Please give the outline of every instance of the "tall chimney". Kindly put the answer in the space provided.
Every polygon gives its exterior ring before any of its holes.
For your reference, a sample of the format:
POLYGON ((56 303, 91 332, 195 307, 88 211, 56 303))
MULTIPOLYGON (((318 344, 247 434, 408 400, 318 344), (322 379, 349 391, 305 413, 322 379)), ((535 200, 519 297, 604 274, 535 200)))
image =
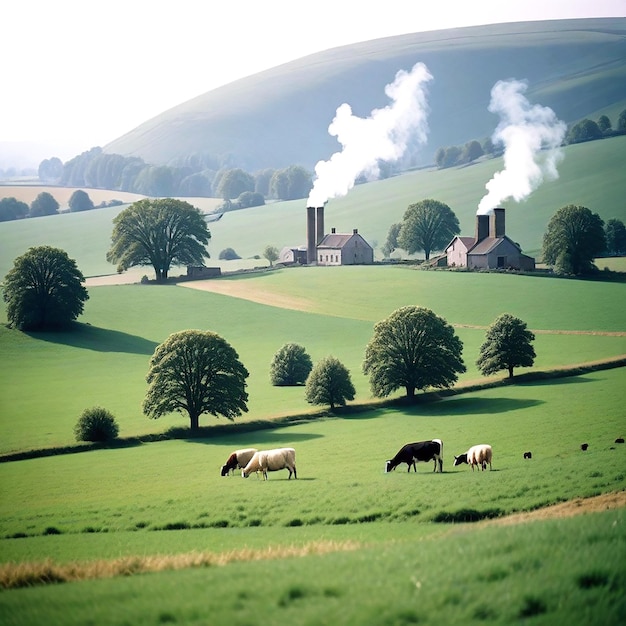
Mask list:
POLYGON ((315 207, 307 207, 307 264, 315 263, 316 259, 316 217, 315 213, 316 211, 315 207))
POLYGON ((490 216, 490 229, 489 235, 494 238, 505 237, 505 208, 495 208, 490 216))
POLYGON ((476 218, 476 228, 475 237, 476 243, 484 239, 489 236, 489 215, 479 214, 476 218))
POLYGON ((324 207, 316 207, 316 244, 320 244, 325 235, 324 230, 324 207))

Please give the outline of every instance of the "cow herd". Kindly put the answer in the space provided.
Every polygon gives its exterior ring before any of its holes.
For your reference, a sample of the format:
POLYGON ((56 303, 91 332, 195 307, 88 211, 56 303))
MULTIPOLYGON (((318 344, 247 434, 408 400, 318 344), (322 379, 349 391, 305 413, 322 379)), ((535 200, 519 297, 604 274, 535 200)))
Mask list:
MULTIPOLYGON (((268 472, 288 469, 290 480, 292 476, 297 479, 295 456, 295 448, 280 448, 268 450, 258 450, 254 447, 236 450, 230 454, 226 462, 221 468, 221 476, 226 476, 233 473, 235 469, 240 469, 242 477, 246 478, 252 473, 262 473, 264 480, 268 480, 268 472)), ((404 444, 393 458, 386 461, 385 468, 386 473, 393 471, 399 465, 405 463, 408 467, 408 473, 413 468, 417 473, 417 462, 425 462, 434 461, 433 472, 443 472, 443 441, 437 439, 404 444)), ((470 465, 472 469, 480 468, 484 471, 487 465, 492 469, 492 449, 490 445, 481 444, 470 447, 467 452, 454 457, 454 467, 464 463, 470 465)))

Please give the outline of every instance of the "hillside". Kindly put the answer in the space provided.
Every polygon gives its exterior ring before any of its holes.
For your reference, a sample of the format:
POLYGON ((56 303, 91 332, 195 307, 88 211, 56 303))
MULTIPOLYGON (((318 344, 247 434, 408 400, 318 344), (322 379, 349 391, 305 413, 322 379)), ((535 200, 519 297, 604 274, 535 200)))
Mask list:
POLYGON ((149 163, 169 163, 194 153, 210 154, 251 171, 266 167, 284 167, 295 162, 311 169, 319 159, 326 159, 341 146, 326 132, 338 106, 347 101, 357 116, 367 117, 372 110, 389 104, 383 90, 401 68, 408 71, 418 60, 425 63, 434 77, 429 87, 430 133, 428 144, 417 156, 415 164, 431 163, 436 148, 490 136, 499 120, 487 110, 491 89, 496 81, 514 78, 528 81, 527 99, 552 108, 565 123, 606 114, 615 122, 620 111, 626 107, 626 17, 518 23, 472 27, 390 37, 337 48, 314 54, 248 77, 206 93, 165 112, 105 146, 105 152, 141 157, 149 163))

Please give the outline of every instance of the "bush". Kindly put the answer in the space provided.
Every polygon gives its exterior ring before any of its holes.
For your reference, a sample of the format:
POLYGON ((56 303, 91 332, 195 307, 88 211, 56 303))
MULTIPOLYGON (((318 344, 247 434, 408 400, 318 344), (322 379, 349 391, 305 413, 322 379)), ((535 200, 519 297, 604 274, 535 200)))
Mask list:
POLYGON ((219 253, 219 260, 236 260, 241 258, 235 251, 234 249, 230 248, 226 248, 219 253))
POLYGON ((75 436, 77 441, 102 442, 112 441, 118 436, 119 429, 114 417, 108 410, 100 407, 96 407, 84 410, 74 429, 75 436))
POLYGON ((304 384, 313 366, 312 361, 305 348, 300 345, 293 343, 287 343, 281 347, 279 351, 274 355, 270 368, 270 379, 273 386, 291 386, 304 384))

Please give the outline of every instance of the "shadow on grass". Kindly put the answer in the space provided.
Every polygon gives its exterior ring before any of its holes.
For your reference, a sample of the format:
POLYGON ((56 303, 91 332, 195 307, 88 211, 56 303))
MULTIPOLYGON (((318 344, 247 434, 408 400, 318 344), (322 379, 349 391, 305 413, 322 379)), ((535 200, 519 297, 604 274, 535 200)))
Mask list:
POLYGON ((118 331, 96 327, 86 324, 74 323, 69 330, 53 332, 30 332, 26 334, 32 338, 62 345, 101 352, 114 352, 152 355, 157 347, 157 343, 137 336, 118 331))
POLYGON ((531 399, 511 398, 504 397, 498 398, 484 398, 457 397, 447 399, 442 402, 435 402, 415 405, 405 407, 404 412, 413 415, 433 416, 442 415, 449 416, 491 414, 495 414, 524 409, 540 405, 543 401, 531 399))
MULTIPOLYGON (((256 447, 262 446, 265 450, 275 447, 293 447, 289 444, 320 438, 324 435, 309 433, 287 433, 277 432, 273 429, 260 430, 256 428, 247 432, 253 433, 249 438, 253 437, 256 447)), ((239 430, 237 435, 229 436, 191 437, 182 438, 187 442, 214 445, 218 443, 221 445, 226 444, 230 444, 235 448, 242 448, 247 447, 246 443, 242 441, 243 430, 239 430)))

